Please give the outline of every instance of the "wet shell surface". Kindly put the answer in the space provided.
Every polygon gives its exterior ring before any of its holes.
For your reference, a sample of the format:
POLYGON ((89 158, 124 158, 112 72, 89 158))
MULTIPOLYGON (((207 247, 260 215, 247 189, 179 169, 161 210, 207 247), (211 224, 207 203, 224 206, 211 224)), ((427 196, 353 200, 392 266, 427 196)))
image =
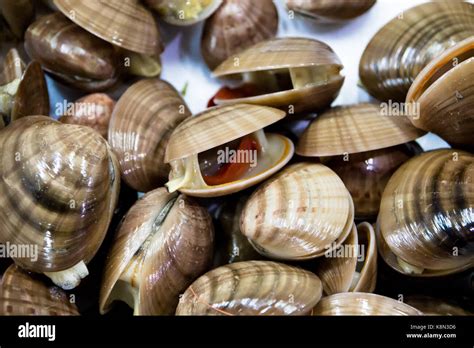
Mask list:
POLYGON ((118 164, 104 139, 91 128, 73 125, 65 125, 44 116, 29 116, 16 121, 0 132, 0 146, 3 150, 0 156, 1 167, 0 172, 0 203, 3 207, 0 211, 0 242, 21 245, 30 245, 38 248, 37 260, 26 258, 14 258, 15 262, 22 267, 40 273, 46 272, 59 285, 65 288, 73 288, 80 279, 68 277, 64 272, 77 266, 81 275, 87 274, 86 264, 92 259, 103 241, 116 205, 119 188, 118 164))
POLYGON ((187 197, 176 193, 169 194, 163 187, 148 193, 136 203, 126 215, 118 231, 108 256, 101 290, 100 309, 102 313, 106 312, 114 300, 126 301, 134 310, 134 315, 169 315, 174 313, 178 304, 180 294, 198 277, 205 272, 210 265, 212 258, 214 234, 211 218, 205 209, 187 197))
POLYGON ((247 103, 281 108, 291 114, 306 111, 313 111, 323 109, 331 104, 337 96, 344 80, 340 72, 343 66, 337 54, 326 44, 320 41, 304 38, 275 38, 257 44, 228 58, 213 71, 213 76, 221 78, 230 78, 234 79, 239 76, 245 81, 259 85, 265 93, 257 96, 225 100, 216 100, 217 103, 247 103), (290 81, 291 86, 279 89, 279 74, 287 77, 290 81))
POLYGON ((298 12, 302 14, 325 22, 328 21, 335 21, 352 19, 361 15, 366 12, 375 4, 376 0, 353 0, 349 1, 345 0, 286 0, 287 9, 298 12))
POLYGON ((157 12, 163 20, 171 24, 183 26, 192 25, 204 20, 214 13, 222 3, 222 0, 145 0, 146 4, 157 12))
POLYGON ((330 156, 366 152, 406 143, 422 136, 426 133, 414 127, 406 116, 396 116, 390 115, 390 109, 384 110, 377 104, 362 103, 354 105, 334 107, 317 117, 302 134, 296 149, 296 153, 302 156, 315 157, 330 156))
POLYGON ((474 150, 474 92, 472 86, 472 82, 474 78, 474 36, 461 42, 430 62, 416 78, 407 95, 407 104, 416 103, 418 114, 410 119, 415 126, 424 130, 435 133, 454 146, 474 150))
POLYGON ((274 259, 289 260, 301 260, 314 258, 322 255, 326 252, 335 248, 343 242, 351 232, 354 216, 353 203, 349 193, 341 180, 333 171, 321 164, 300 163, 290 166, 266 182, 255 191, 245 205, 241 218, 241 231, 261 254, 274 259))
POLYGON ((159 54, 163 49, 157 25, 151 13, 137 0, 119 0, 97 1, 69 0, 54 0, 54 3, 63 14, 78 25, 102 39, 114 45, 136 52, 148 55, 152 55, 159 54))
POLYGON ((375 290, 377 273, 377 250, 375 233, 372 226, 365 221, 357 226, 354 225, 350 234, 343 244, 327 253, 320 259, 314 272, 319 276, 322 282, 324 293, 328 295, 345 292, 372 292, 375 290))
POLYGON ((146 192, 165 184, 170 168, 164 161, 165 150, 173 130, 191 114, 184 101, 174 87, 162 80, 156 79, 146 79, 138 82, 128 88, 118 101, 115 107, 110 121, 108 138, 111 146, 117 155, 121 165, 122 177, 127 184, 138 191, 146 192))
POLYGON ((247 48, 257 43, 274 37, 278 29, 278 14, 275 6, 272 0, 260 0, 257 7, 254 1, 249 0, 225 0, 219 8, 205 23, 201 44, 201 53, 209 68, 214 69, 227 58, 242 51, 247 48))
POLYGON ((59 288, 55 286, 48 286, 42 281, 15 265, 11 265, 5 272, 1 278, 0 293, 0 315, 27 316, 60 316, 79 315, 78 309, 75 304, 71 303, 67 294, 59 288))
POLYGON ((459 42, 474 35, 474 9, 471 3, 459 1, 433 1, 411 8, 392 20, 379 30, 371 40, 363 53, 359 67, 359 72, 362 83, 371 95, 380 100, 391 100, 403 102, 411 85, 416 77, 428 63, 459 42))
POLYGON ((178 315, 306 315, 316 303, 320 300, 322 292, 321 282, 317 276, 312 273, 295 267, 268 261, 247 261, 234 263, 214 269, 197 279, 185 292, 181 298, 176 313, 178 315))
POLYGON ((417 276, 434 276, 458 272, 474 265, 474 246, 472 236, 472 227, 474 223, 474 184, 474 156, 466 152, 451 149, 428 152, 411 159, 397 170, 388 183, 383 194, 378 221, 378 242, 381 255, 390 266, 401 273, 417 276))
POLYGON ((352 293, 339 293, 323 298, 313 310, 311 315, 322 316, 331 316, 335 315, 344 316, 389 316, 403 316, 424 315, 420 311, 404 303, 385 296, 367 293, 356 292, 352 293))

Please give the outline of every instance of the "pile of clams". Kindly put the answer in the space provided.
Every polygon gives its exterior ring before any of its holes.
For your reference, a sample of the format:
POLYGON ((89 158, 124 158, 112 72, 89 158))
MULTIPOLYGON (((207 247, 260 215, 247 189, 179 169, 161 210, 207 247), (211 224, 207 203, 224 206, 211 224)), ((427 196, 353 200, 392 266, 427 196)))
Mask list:
MULTIPOLYGON (((0 57, 0 315, 69 315, 96 314, 112 316, 120 312, 135 316, 274 315, 305 316, 352 315, 473 315, 472 304, 461 295, 451 300, 429 289, 407 294, 404 301, 392 297, 404 287, 387 289, 383 279, 394 277, 401 284, 431 281, 443 282, 444 276, 472 278, 474 263, 474 5, 463 1, 429 2, 406 10, 370 37, 359 63, 360 84, 373 98, 368 102, 341 103, 336 100, 345 82, 343 62, 352 59, 313 35, 284 36, 283 15, 314 29, 324 26, 336 31, 350 20, 370 26, 366 19, 381 11, 376 0, 287 0, 280 3, 269 0, 121 0, 101 1, 55 0, 41 2, 0 0, 0 57), (167 80, 168 50, 163 68, 160 56, 174 33, 179 37, 195 32, 200 44, 199 64, 211 82, 222 87, 208 95, 195 87, 189 90, 167 80), (447 142, 445 148, 427 151, 420 138, 432 132, 447 142), (189 94, 208 102, 207 108, 195 108, 189 94), (68 108, 57 112, 58 95, 68 108), (407 105, 398 115, 393 102, 407 105), (94 305, 83 306, 84 297, 94 305)), ((178 66, 190 50, 182 50, 172 63, 178 66)))

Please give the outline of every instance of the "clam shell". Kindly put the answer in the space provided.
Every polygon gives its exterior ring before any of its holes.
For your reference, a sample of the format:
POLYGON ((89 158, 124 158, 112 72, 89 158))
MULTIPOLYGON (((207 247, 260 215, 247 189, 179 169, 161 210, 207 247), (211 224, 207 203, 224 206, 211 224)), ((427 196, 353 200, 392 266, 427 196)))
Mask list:
POLYGON ((379 210, 381 198, 385 187, 392 174, 404 163, 414 156, 422 152, 421 147, 415 142, 395 146, 382 149, 354 154, 330 157, 327 160, 323 157, 322 162, 336 173, 343 181, 350 193, 353 199, 355 208, 355 217, 360 220, 365 219, 375 220, 379 210))
POLYGON ((104 139, 94 131, 86 127, 71 125, 65 125, 43 116, 31 116, 17 120, 0 132, 0 161, 3 165, 0 169, 0 203, 2 207, 0 211, 0 242, 38 247, 37 261, 30 258, 14 258, 15 263, 26 269, 40 273, 66 270, 81 262, 87 263, 94 257, 104 238, 115 208, 119 187, 118 164, 104 139))
POLYGON ((426 315, 436 316, 440 315, 445 316, 470 316, 474 315, 474 314, 460 307, 456 304, 451 301, 427 296, 410 296, 405 299, 406 303, 420 310, 426 315))
POLYGON ((345 0, 286 0, 286 5, 289 10, 292 10, 319 20, 326 21, 349 20, 357 17, 366 12, 375 4, 376 0, 353 0, 349 1, 345 0))
POLYGON ((72 22, 60 13, 56 12, 42 17, 29 26, 25 36, 25 49, 31 58, 40 62, 46 71, 50 72, 63 81, 85 90, 92 91, 106 89, 116 83, 118 76, 119 57, 112 45, 96 37, 72 22))
POLYGON ((136 52, 151 55, 157 54, 161 52, 163 48, 157 25, 151 13, 136 0, 118 0, 98 1, 68 0, 54 0, 54 3, 64 15, 81 27, 104 40, 114 45, 136 52))
POLYGON ((295 267, 268 261, 245 261, 219 267, 198 278, 186 291, 181 298, 176 313, 178 315, 303 315, 309 312, 321 297, 322 291, 321 282, 317 276, 307 271, 295 267))
POLYGON ((472 82, 474 78, 474 36, 461 42, 431 61, 418 75, 408 92, 407 103, 418 103, 419 115, 410 119, 415 126, 424 130, 435 133, 456 147, 467 147, 474 150, 474 114, 472 106, 474 105, 474 93, 472 89, 472 82))
MULTIPOLYGON (((108 138, 111 146, 117 155, 120 162, 123 180, 130 186, 138 191, 146 192, 165 184, 170 168, 164 161, 165 157, 165 150, 168 142, 172 142, 171 136, 172 132, 180 123, 191 115, 184 101, 174 87, 164 81, 157 79, 148 79, 140 81, 129 87, 116 104, 110 121, 108 138)), ((192 135, 200 134, 195 130, 192 135)))
POLYGON ((436 1, 420 5, 403 12, 380 29, 371 40, 363 53, 359 67, 359 72, 362 83, 371 95, 380 100, 389 100, 404 101, 408 91, 415 78, 428 63, 452 46, 461 41, 474 35, 474 11, 471 3, 459 1, 436 1))
MULTIPOLYGON (((281 70, 299 68, 312 68, 316 67, 333 68, 339 71, 343 68, 342 64, 335 52, 326 44, 316 40, 304 38, 276 38, 259 43, 241 52, 230 57, 226 60, 213 71, 213 76, 224 78, 231 78, 237 75, 255 72, 281 70)), ((216 100, 220 103, 246 103, 269 106, 285 109, 292 113, 296 113, 309 110, 322 109, 330 105, 337 96, 344 80, 343 76, 337 74, 315 84, 309 84, 288 90, 251 97, 228 100, 216 100)))
POLYGON ((452 273, 474 266, 474 246, 472 238, 472 227, 474 223, 474 214, 473 210, 474 200, 473 180, 474 176, 474 156, 466 152, 455 150, 437 150, 414 157, 398 169, 388 183, 383 194, 378 221, 378 239, 380 253, 387 263, 397 271, 407 274, 421 276, 433 276, 452 273))
POLYGON ((205 23, 201 44, 201 53, 210 69, 214 69, 227 58, 257 43, 274 37, 278 29, 278 14, 275 6, 272 0, 260 0, 258 6, 255 6, 255 2, 250 0, 225 0, 219 8, 205 23))
POLYGON ((357 225, 353 225, 352 232, 341 246, 333 250, 320 259, 314 272, 319 276, 322 282, 324 293, 328 295, 344 292, 372 292, 375 290, 377 273, 377 258, 376 237, 372 225, 366 222, 357 225))
POLYGON ((211 218, 206 210, 184 195, 170 194, 164 187, 148 193, 135 204, 126 215, 118 231, 108 256, 101 290, 100 309, 103 314, 108 310, 113 300, 124 300, 134 309, 134 315, 169 315, 174 313, 179 300, 179 295, 199 276, 205 272, 212 259, 214 232, 211 218))
POLYGON ((11 265, 2 276, 0 288, 0 315, 27 316, 35 315, 42 316, 60 316, 79 315, 76 305, 70 302, 67 294, 55 286, 48 286, 43 282, 15 265, 11 265))
POLYGON ((17 49, 14 48, 9 50, 2 64, 2 68, 0 74, 0 86, 5 85, 17 79, 21 79, 25 70, 25 64, 21 58, 19 54, 17 49))
POLYGON ((60 123, 75 124, 88 126, 94 129, 106 139, 107 139, 110 119, 116 103, 106 94, 100 93, 96 93, 85 96, 76 101, 72 113, 67 112, 59 118, 60 123))
POLYGON ((368 293, 354 292, 356 293, 339 293, 323 298, 313 310, 311 314, 318 316, 327 316, 336 315, 349 316, 351 315, 364 316, 368 315, 373 316, 403 316, 424 315, 420 311, 404 303, 384 296, 368 293))
POLYGON ((185 26, 192 25, 204 20, 213 14, 223 2, 222 0, 211 0, 196 2, 184 0, 145 0, 146 4, 157 12, 164 21, 174 25, 185 26), (185 18, 186 14, 196 10, 194 6, 198 3, 205 6, 198 13, 190 18, 185 18))
POLYGON ((34 18, 35 11, 34 4, 34 0, 4 0, 0 2, 0 13, 7 23, 11 31, 17 38, 22 39, 25 31, 28 26, 34 18))
POLYGON ((299 260, 315 258, 340 245, 347 237, 351 231, 353 223, 354 213, 352 200, 344 184, 336 174, 328 168, 320 164, 299 163, 288 167, 265 183, 255 191, 245 205, 241 218, 241 231, 260 253, 271 258, 285 260, 299 260))
POLYGON ((357 153, 376 150, 409 142, 425 134, 426 133, 414 127, 406 116, 387 116, 380 106, 373 104, 363 103, 354 105, 335 107, 322 114, 312 122, 302 135, 297 146, 296 153, 302 156, 318 157, 357 153))

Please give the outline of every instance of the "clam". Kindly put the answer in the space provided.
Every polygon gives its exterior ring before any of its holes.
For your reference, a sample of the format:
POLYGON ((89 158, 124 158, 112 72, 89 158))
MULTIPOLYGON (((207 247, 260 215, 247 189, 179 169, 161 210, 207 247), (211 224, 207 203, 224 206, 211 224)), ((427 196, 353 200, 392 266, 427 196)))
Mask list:
POLYGON ((410 296, 405 299, 406 303, 420 310, 426 315, 437 316, 437 315, 448 316, 470 316, 474 315, 474 314, 460 307, 452 301, 426 296, 423 296, 410 296))
POLYGON ((28 27, 25 37, 25 49, 31 58, 40 62, 44 69, 63 81, 74 86, 87 91, 95 91, 109 88, 117 82, 119 71, 119 63, 120 59, 118 54, 112 45, 96 37, 72 22, 60 13, 54 13, 41 17, 28 27))
POLYGON ((377 258, 376 237, 372 226, 365 221, 357 226, 353 225, 352 231, 343 244, 327 253, 324 258, 318 259, 318 264, 314 271, 320 278, 322 282, 324 293, 328 295, 345 292, 371 292, 375 291, 377 271, 377 258))
POLYGON ((275 6, 272 0, 260 0, 257 7, 254 1, 249 0, 225 0, 219 8, 205 23, 201 43, 201 52, 210 70, 215 68, 230 56, 234 55, 255 44, 271 38, 275 37, 278 29, 278 14, 275 6))
POLYGON ((317 0, 286 0, 286 5, 288 9, 302 14, 321 21, 326 22, 354 19, 366 12, 375 4, 376 0, 317 0))
POLYGON ((103 40, 121 48, 148 56, 152 56, 160 53, 163 49, 162 43, 156 23, 151 12, 141 5, 139 0, 119 0, 97 1, 69 0, 54 0, 54 3, 62 13, 79 26, 103 40))
POLYGON ((206 197, 214 197, 226 195, 237 192, 261 182, 281 169, 292 157, 294 150, 293 143, 286 137, 276 134, 265 134, 263 128, 284 118, 285 113, 277 109, 260 106, 244 104, 237 104, 212 108, 186 120, 177 127, 172 134, 166 149, 165 162, 171 164, 170 180, 166 185, 170 192, 179 191, 191 196, 206 197))
POLYGON ((74 103, 72 110, 66 110, 65 114, 58 119, 62 123, 83 125, 88 126, 94 129, 107 140, 109 122, 116 102, 106 94, 102 93, 94 93, 81 98, 74 103))
POLYGON ((197 279, 184 293, 180 300, 176 313, 178 315, 306 315, 320 299, 322 294, 321 282, 317 276, 305 270, 279 263, 267 261, 248 261, 234 263, 216 268, 197 279))
POLYGON ((194 24, 204 20, 214 13, 222 3, 222 0, 145 0, 145 2, 148 6, 156 11, 164 21, 174 25, 180 25, 185 26, 194 24))
POLYGON ((323 109, 331 104, 337 96, 345 78, 339 72, 344 68, 335 52, 325 43, 313 39, 303 38, 276 38, 259 43, 242 52, 231 56, 213 71, 213 76, 221 78, 239 78, 246 86, 250 86, 248 94, 240 98, 224 99, 216 99, 216 104, 229 103, 246 103, 262 105, 280 108, 291 114, 303 111, 312 111, 323 109))
POLYGON ((368 293, 355 292, 351 293, 339 293, 327 297, 323 297, 317 305, 312 311, 311 315, 322 316, 329 316, 333 315, 346 316, 389 316, 406 316, 423 315, 423 313, 405 303, 384 296, 368 293))
POLYGON ((57 285, 65 289, 73 289, 88 272, 86 264, 94 257, 104 238, 115 208, 119 189, 118 164, 105 140, 89 127, 62 124, 45 116, 31 116, 17 120, 0 132, 0 161, 3 165, 0 169, 0 242, 33 247, 37 252, 37 258, 19 257, 14 258, 15 263, 25 269, 40 273, 45 273, 57 285))
MULTIPOLYGON (((35 61, 31 62, 26 69, 23 69, 23 64, 21 60, 13 62, 19 66, 9 69, 3 71, 5 72, 9 70, 3 77, 7 80, 14 79, 5 85, 0 86, 0 114, 3 124, 7 125, 17 119, 27 116, 41 114, 48 115, 50 110, 49 95, 47 86, 43 71, 39 63, 35 61)), ((14 57, 14 53, 10 58, 14 57)))
POLYGON ((2 277, 0 287, 0 315, 27 316, 25 315, 52 316, 60 316, 79 315, 76 305, 71 302, 66 294, 60 289, 54 286, 48 286, 35 276, 29 274, 16 265, 11 265, 5 272, 2 277))
POLYGON ((459 43, 432 60, 420 73, 416 78, 408 92, 407 105, 416 105, 420 113, 411 119, 412 123, 417 127, 437 134, 455 147, 466 147, 474 150, 474 114, 472 106, 474 105, 474 93, 472 89, 472 82, 474 78, 474 36, 459 43))
POLYGON ((391 175, 401 164, 421 150, 417 145, 407 143, 423 135, 424 132, 414 127, 405 115, 397 116, 389 115, 391 109, 383 110, 379 105, 363 103, 354 105, 335 107, 323 113, 311 122, 300 138, 296 150, 297 154, 307 157, 318 157, 339 175, 349 190, 354 200, 355 208, 355 215, 357 219, 372 219, 377 215, 380 204, 381 195, 386 184, 391 175))
POLYGON ((0 13, 3 18, 7 24, 11 32, 19 39, 23 39, 24 32, 28 26, 32 21, 35 13, 34 2, 33 0, 2 0, 0 3, 0 13))
POLYGON ((134 315, 169 315, 174 313, 178 304, 180 294, 198 277, 206 271, 212 259, 214 233, 211 218, 205 209, 187 197, 177 193, 168 193, 164 187, 145 194, 128 212, 120 226, 107 259, 100 297, 100 309, 102 313, 107 312, 114 300, 122 300, 134 309, 134 315))
POLYGON ((240 230, 240 218, 242 210, 248 197, 244 196, 237 200, 230 200, 225 202, 220 209, 217 215, 220 229, 216 235, 216 241, 217 243, 214 258, 214 265, 220 265, 242 261, 256 260, 263 259, 260 255, 253 247, 240 230))
POLYGON ((459 42, 474 35, 474 12, 471 3, 459 1, 436 1, 422 4, 405 11, 381 28, 370 41, 362 56, 359 67, 360 78, 364 86, 371 95, 380 100, 395 100, 401 102, 405 101, 408 90, 416 77, 428 63, 459 42))
POLYGON ((138 82, 128 88, 118 101, 110 121, 108 139, 120 162, 123 180, 131 187, 142 192, 146 192, 163 185, 166 181, 170 169, 169 165, 164 162, 165 150, 173 130, 184 120, 191 115, 184 101, 174 87, 164 81, 157 79, 147 79, 138 82))
POLYGON ((274 259, 289 260, 303 260, 319 257, 336 248, 345 240, 352 230, 354 216, 353 203, 349 193, 341 180, 333 171, 321 164, 300 163, 288 167, 262 185, 251 195, 242 212, 241 219, 241 230, 260 254, 274 259))
POLYGON ((25 64, 21 58, 17 49, 13 48, 8 51, 2 63, 2 68, 0 72, 0 86, 5 85, 17 79, 21 79, 26 68, 25 64))
POLYGON ((472 227, 474 223, 474 193, 473 188, 474 166, 474 156, 467 152, 446 149, 429 152, 416 156, 400 167, 389 181, 383 193, 377 227, 379 250, 385 261, 398 272, 415 276, 435 276, 454 273, 474 266, 474 243, 472 237, 472 227))

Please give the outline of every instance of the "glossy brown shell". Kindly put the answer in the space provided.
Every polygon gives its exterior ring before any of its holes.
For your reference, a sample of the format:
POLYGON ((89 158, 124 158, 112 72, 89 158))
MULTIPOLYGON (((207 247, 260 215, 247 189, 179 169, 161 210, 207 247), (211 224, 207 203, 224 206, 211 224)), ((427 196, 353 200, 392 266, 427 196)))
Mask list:
POLYGON ((68 269, 82 261, 87 264, 94 256, 103 241, 114 211, 118 196, 119 185, 118 164, 105 140, 93 130, 86 127, 71 125, 65 125, 44 116, 30 116, 15 121, 8 127, 0 131, 0 161, 2 165, 0 172, 2 179, 0 183, 0 242, 21 245, 30 245, 38 248, 37 261, 30 258, 14 258, 15 262, 22 267, 39 273, 60 271, 68 269))
POLYGON ((366 12, 375 4, 376 0, 349 0, 351 1, 343 0, 286 0, 287 8, 316 19, 324 21, 332 21, 353 19, 361 15, 366 12))
POLYGON ((165 81, 157 79, 146 79, 138 82, 128 88, 118 101, 111 118, 110 122, 108 138, 111 146, 117 155, 120 162, 123 180, 131 187, 142 192, 146 192, 162 185, 166 182, 170 168, 165 162, 165 151, 173 131, 180 123, 191 115, 184 101, 174 87, 165 81))

